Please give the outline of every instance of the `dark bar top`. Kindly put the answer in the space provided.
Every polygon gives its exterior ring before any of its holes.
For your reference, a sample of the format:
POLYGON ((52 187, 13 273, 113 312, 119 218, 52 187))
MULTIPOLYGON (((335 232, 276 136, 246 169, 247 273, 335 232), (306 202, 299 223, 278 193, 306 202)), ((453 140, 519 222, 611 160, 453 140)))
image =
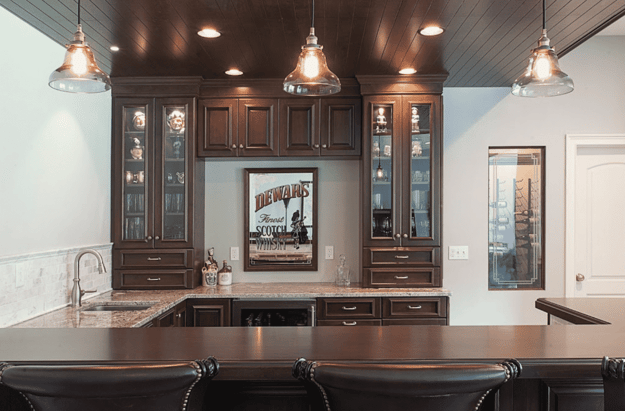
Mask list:
POLYGON ((524 367, 523 378, 550 377, 568 377, 573 373, 597 373, 602 356, 625 357, 625 328, 614 325, 590 325, 586 326, 418 326, 348 327, 200 328, 90 329, 0 329, 0 361, 29 362, 117 361, 130 360, 136 361, 196 359, 214 355, 222 365, 219 379, 232 380, 290 380, 290 366, 297 357, 319 360, 353 361, 486 360, 520 359, 524 367))

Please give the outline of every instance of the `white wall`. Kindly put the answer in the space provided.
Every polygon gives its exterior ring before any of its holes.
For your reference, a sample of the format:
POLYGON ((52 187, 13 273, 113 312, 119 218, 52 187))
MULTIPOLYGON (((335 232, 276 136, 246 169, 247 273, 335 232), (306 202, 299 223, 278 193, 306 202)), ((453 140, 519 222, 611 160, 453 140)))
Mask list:
POLYGON ((564 257, 565 235, 564 219, 565 149, 565 134, 578 133, 625 133, 625 42, 623 37, 594 37, 560 60, 561 67, 575 82, 574 93, 553 98, 527 99, 510 96, 508 88, 444 88, 444 151, 443 224, 444 286, 452 291, 451 310, 452 325, 475 324, 546 324, 546 315, 533 308, 537 297, 564 297, 564 257), (524 145, 546 146, 546 214, 545 257, 546 291, 488 291, 488 146, 524 145), (447 260, 449 245, 469 245, 469 260, 447 260))
POLYGON ((65 49, 0 6, 0 34, 3 57, 0 61, 0 214, 0 327, 22 321, 67 304, 73 281, 73 259, 81 247, 95 247, 104 256, 108 274, 97 274, 94 257, 90 256, 81 260, 82 289, 96 289, 101 292, 111 289, 110 200, 111 115, 111 93, 92 95, 69 94, 52 90, 47 84, 50 73, 62 63, 65 49))
POLYGON ((81 95, 58 92, 47 86, 49 74, 62 63, 65 49, 4 9, 0 7, 0 37, 4 39, 2 47, 3 57, 0 61, 0 81, 2 97, 0 101, 0 257, 110 242, 110 184, 111 94, 81 95))
POLYGON ((282 160, 260 161, 239 160, 233 161, 206 160, 206 226, 205 243, 207 248, 215 247, 215 256, 220 265, 225 258, 233 268, 233 282, 333 282, 339 254, 345 254, 348 263, 354 272, 360 273, 360 219, 359 215, 360 199, 360 173, 358 160, 309 160, 287 161, 282 160), (318 271, 284 272, 243 272, 244 222, 244 168, 274 168, 277 167, 317 167, 319 180, 318 185, 318 233, 318 271), (230 261, 229 249, 232 245, 239 247, 241 259, 237 261, 230 261), (324 248, 328 245, 334 246, 335 260, 324 260, 324 248))

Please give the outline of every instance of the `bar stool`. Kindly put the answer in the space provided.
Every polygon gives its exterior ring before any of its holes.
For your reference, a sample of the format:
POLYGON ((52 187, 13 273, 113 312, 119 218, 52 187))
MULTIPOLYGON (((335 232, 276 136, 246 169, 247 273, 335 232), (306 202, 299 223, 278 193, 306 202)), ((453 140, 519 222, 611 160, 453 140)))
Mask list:
POLYGON ((118 410, 183 411, 200 410, 207 383, 219 372, 219 364, 215 358, 209 357, 203 360, 180 362, 137 363, 124 362, 66 365, 15 365, 7 363, 0 363, 0 383, 20 393, 29 404, 32 410, 41 411, 105 411, 118 410))
POLYGON ((615 359, 604 357, 602 361, 601 372, 603 380, 604 394, 604 411, 621 411, 625 410, 625 361, 622 359, 615 359))
POLYGON ((352 411, 381 410, 388 411, 421 410, 437 410, 471 411, 478 410, 487 395, 509 380, 518 377, 521 371, 521 364, 516 360, 508 360, 499 364, 393 364, 386 363, 364 364, 356 363, 350 364, 307 361, 301 357, 293 364, 292 375, 304 383, 312 400, 314 409, 330 411, 352 411))

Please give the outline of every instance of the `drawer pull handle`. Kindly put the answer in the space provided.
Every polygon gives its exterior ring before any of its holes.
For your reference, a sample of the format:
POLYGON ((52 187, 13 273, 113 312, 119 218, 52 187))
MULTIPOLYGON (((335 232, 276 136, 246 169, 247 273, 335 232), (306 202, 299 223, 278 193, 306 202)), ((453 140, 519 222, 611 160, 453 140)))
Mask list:
POLYGON ((147 278, 147 281, 159 281, 162 279, 160 278, 147 278))
POLYGON ((417 306, 411 306, 409 304, 407 308, 413 310, 417 310, 422 308, 422 306, 421 305, 417 306))
POLYGON ((409 278, 409 276, 396 276, 398 275, 394 276, 395 279, 400 280, 404 280, 409 278))
POLYGON ((407 259, 410 257, 406 255, 397 255, 396 254, 395 259, 407 259))
POLYGON ((356 306, 348 307, 343 306, 342 309, 342 310, 349 311, 353 311, 357 309, 357 307, 356 306))
POLYGON ((161 261, 161 257, 148 257, 147 260, 150 261, 161 261))
POLYGON ((357 325, 357 322, 355 321, 351 322, 347 322, 344 321, 341 323, 345 326, 353 326, 357 325))

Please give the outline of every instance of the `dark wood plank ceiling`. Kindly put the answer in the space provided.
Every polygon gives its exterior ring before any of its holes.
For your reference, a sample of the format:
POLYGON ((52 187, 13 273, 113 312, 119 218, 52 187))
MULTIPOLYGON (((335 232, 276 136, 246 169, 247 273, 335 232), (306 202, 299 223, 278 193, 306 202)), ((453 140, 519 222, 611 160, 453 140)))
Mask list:
MULTIPOLYGON (((343 79, 357 75, 380 75, 395 74, 403 67, 414 67, 421 73, 450 73, 445 86, 471 86, 486 87, 509 86, 525 67, 529 51, 536 45, 542 26, 542 0, 315 0, 315 29, 326 54, 330 69, 343 79), (440 24, 446 31, 438 37, 423 37, 417 30, 430 24, 440 24)), ((223 71, 232 68, 242 69, 245 78, 282 78, 295 68, 296 59, 310 27, 311 0, 81 0, 83 29, 101 67, 113 77, 142 76, 201 76, 207 79, 227 78, 223 71), (205 27, 215 28, 223 34, 217 39, 203 39, 195 33, 205 27), (108 49, 115 44, 122 49, 115 53, 108 49)), ((548 34, 560 57, 611 23, 625 14, 625 0, 549 0, 547 11, 548 34)), ((77 0, 0 0, 0 4, 60 44, 66 44, 71 38, 77 23, 77 0)))

